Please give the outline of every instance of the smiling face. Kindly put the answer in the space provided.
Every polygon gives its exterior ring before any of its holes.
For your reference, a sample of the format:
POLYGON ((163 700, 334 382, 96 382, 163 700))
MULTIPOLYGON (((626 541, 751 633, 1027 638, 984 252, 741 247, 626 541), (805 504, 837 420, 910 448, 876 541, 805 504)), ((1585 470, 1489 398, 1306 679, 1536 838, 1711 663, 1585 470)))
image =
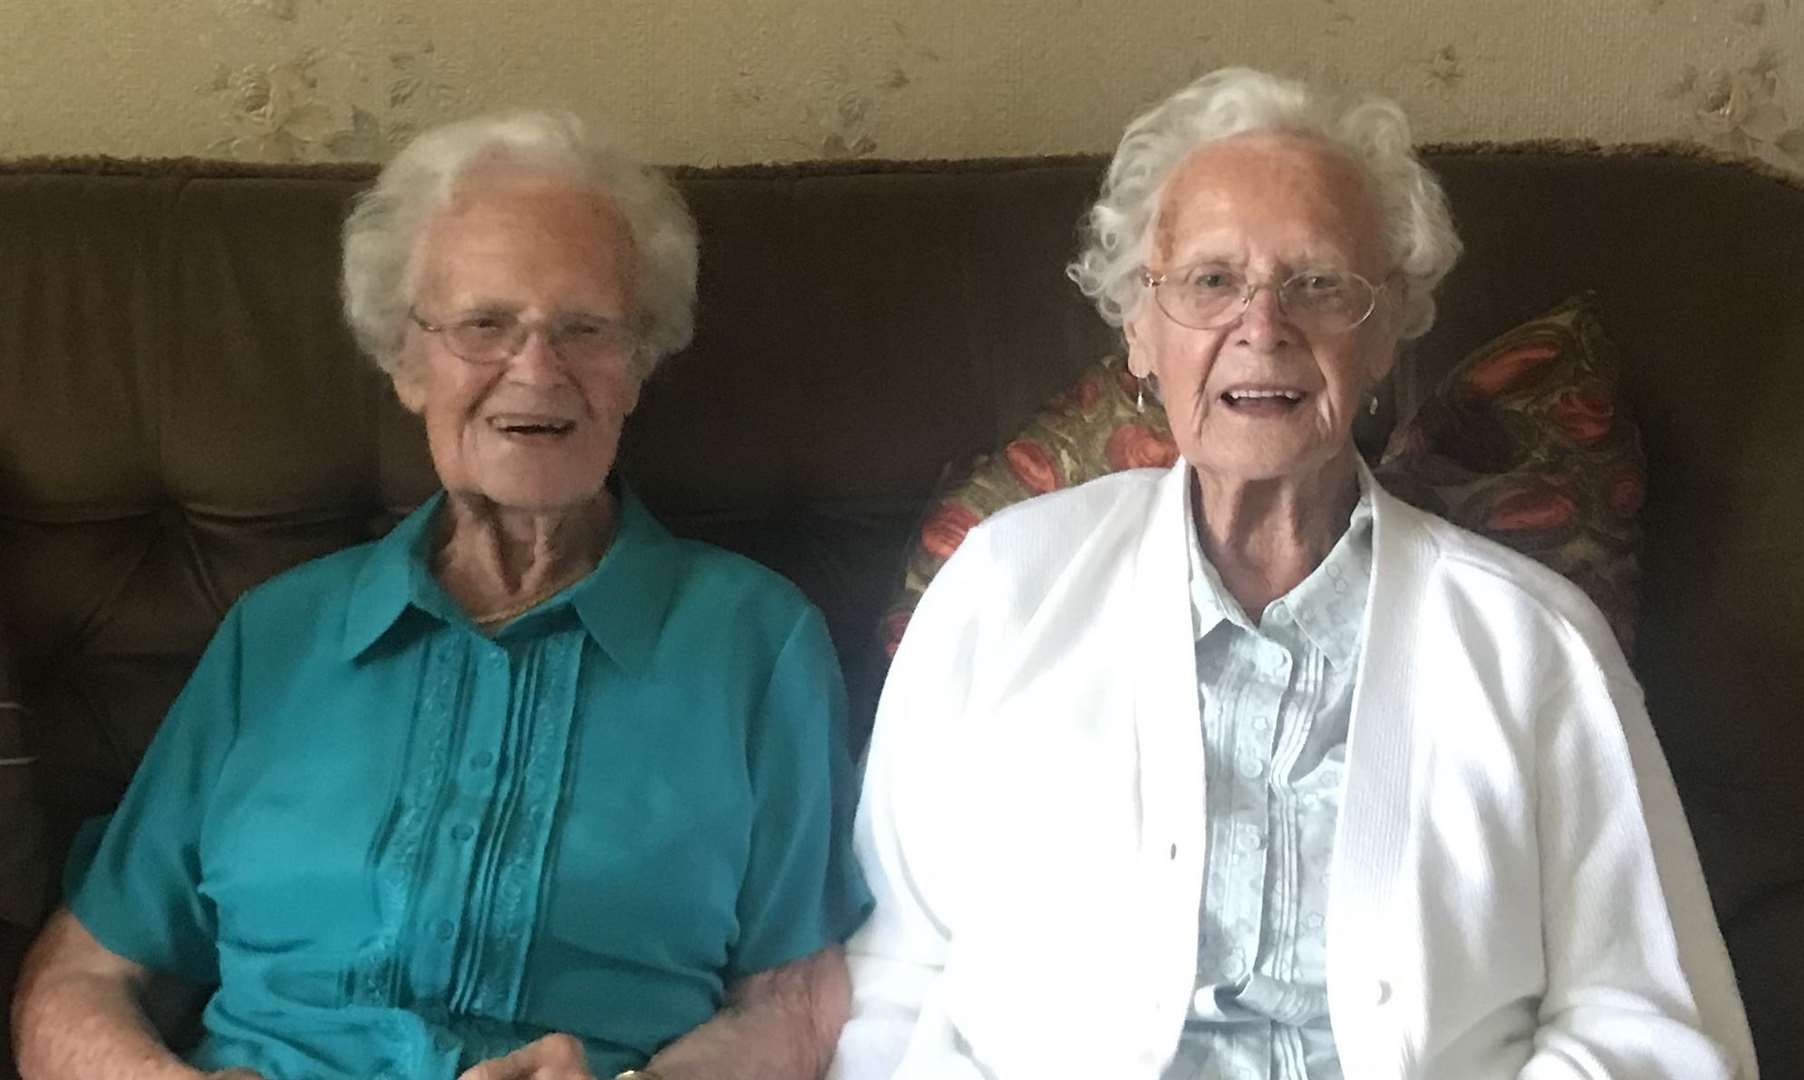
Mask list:
MULTIPOLYGON (((501 507, 540 513, 575 507, 597 497, 614 462, 623 423, 638 402, 640 370, 629 350, 603 360, 569 364, 535 331, 513 358, 492 364, 474 364, 452 353, 441 335, 410 324, 394 385, 403 405, 422 416, 438 478, 451 493, 482 496, 501 507)), ((560 326, 593 318, 627 324, 633 315, 632 269, 636 261, 627 225, 608 202, 553 178, 507 173, 478 178, 457 194, 447 209, 427 225, 419 243, 414 311, 425 322, 440 326, 480 316, 510 316, 527 324, 560 326)))
POLYGON ((1353 465, 1352 421, 1372 385, 1387 373, 1395 357, 1399 279, 1380 291, 1372 316, 1350 332, 1324 333, 1302 327, 1279 307, 1276 287, 1305 270, 1351 271, 1378 285, 1387 277, 1379 214, 1360 173, 1350 161, 1319 142, 1291 135, 1257 134, 1234 137, 1199 149, 1180 165, 1165 187, 1147 270, 1155 277, 1205 263, 1229 269, 1261 287, 1238 318, 1212 330, 1194 330, 1170 320, 1150 295, 1125 326, 1134 374, 1156 376, 1179 450, 1197 471, 1228 482, 1306 481, 1353 465))

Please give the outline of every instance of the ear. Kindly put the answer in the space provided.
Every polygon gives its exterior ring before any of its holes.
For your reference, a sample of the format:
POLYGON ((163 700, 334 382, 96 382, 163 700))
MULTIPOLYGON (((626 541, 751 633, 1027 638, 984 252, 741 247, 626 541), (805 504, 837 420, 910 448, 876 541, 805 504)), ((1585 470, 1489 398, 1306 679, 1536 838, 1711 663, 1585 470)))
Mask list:
POLYGON ((411 359, 404 355, 396 358, 395 365, 390 374, 396 397, 407 410, 417 415, 423 414, 427 396, 426 381, 422 365, 415 358, 411 359))
POLYGON ((1394 316, 1385 323, 1369 348, 1366 366, 1369 383, 1375 385, 1389 376, 1410 345, 1397 334, 1398 321, 1394 316))
POLYGON ((1384 381, 1395 368, 1407 345, 1393 335, 1386 335, 1383 339, 1373 344, 1365 365, 1368 385, 1375 386, 1384 381))
POLYGON ((1129 372, 1138 378, 1147 378, 1155 374, 1149 355, 1149 350, 1140 331, 1138 316, 1126 320, 1123 324, 1123 334, 1127 347, 1127 365, 1129 372))
POLYGON ((1409 280, 1398 277, 1398 288, 1382 301, 1372 320, 1375 336, 1367 366, 1370 381, 1374 386, 1389 376, 1407 346, 1400 332, 1408 302, 1409 280))
POLYGON ((622 405, 622 414, 623 418, 632 414, 635 410, 640 400, 642 389, 649 374, 636 369, 631 378, 630 385, 623 396, 622 405))

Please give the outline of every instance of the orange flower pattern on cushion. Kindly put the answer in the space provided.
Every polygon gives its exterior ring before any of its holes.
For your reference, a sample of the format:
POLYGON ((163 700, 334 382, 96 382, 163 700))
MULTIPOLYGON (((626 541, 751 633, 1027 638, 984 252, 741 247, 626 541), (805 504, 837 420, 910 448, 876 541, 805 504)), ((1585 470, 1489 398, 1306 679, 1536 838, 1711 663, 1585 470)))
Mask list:
POLYGON ((879 635, 887 654, 893 656, 909 618, 926 586, 971 527, 1005 506, 1124 468, 1170 466, 1178 457, 1163 410, 1148 397, 1144 413, 1134 408, 1136 382, 1119 357, 1107 357, 1055 397, 998 454, 982 455, 944 481, 930 503, 915 545, 908 554, 903 588, 890 604, 880 624, 879 635))
POLYGON ((1638 513, 1646 492, 1646 471, 1638 434, 1619 393, 1619 359, 1596 314, 1594 297, 1581 295, 1483 345, 1459 364, 1392 436, 1376 473, 1388 490, 1414 504, 1530 555, 1577 583, 1604 612, 1626 653, 1632 647, 1638 603, 1638 513))
MULTIPOLYGON (((1595 314, 1591 296, 1580 296, 1488 343, 1458 364, 1410 420, 1395 429, 1375 473, 1385 488, 1404 500, 1532 556, 1580 585, 1602 609, 1626 651, 1632 646, 1638 597, 1637 515, 1645 495, 1646 473, 1637 433, 1618 394, 1618 359, 1595 314)), ((1143 413, 1134 407, 1136 383, 1118 357, 1108 357, 1051 401, 998 455, 982 455, 942 485, 908 559, 904 585, 887 610, 878 633, 892 657, 922 592, 970 528, 989 515, 1018 501, 1126 468, 1170 466, 1178 458, 1163 408, 1148 397, 1143 413)))

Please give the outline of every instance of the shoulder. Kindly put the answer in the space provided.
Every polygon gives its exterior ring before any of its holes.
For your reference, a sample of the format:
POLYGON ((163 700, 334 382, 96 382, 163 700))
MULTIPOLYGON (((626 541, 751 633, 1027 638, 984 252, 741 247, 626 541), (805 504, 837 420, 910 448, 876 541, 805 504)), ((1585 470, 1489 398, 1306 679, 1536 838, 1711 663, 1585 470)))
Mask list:
POLYGON ((1160 502, 1167 471, 1146 469, 1112 474, 1073 488, 1030 499, 998 512, 973 528, 930 583, 911 620, 902 644, 934 642, 942 653, 967 664, 974 653, 1020 655, 1031 653, 1034 633, 1073 638, 1082 628, 1097 626, 1130 590, 1122 588, 1134 574, 1138 553, 1160 502))
POLYGON ((1378 500, 1380 528, 1387 536, 1380 544, 1375 566, 1381 591, 1400 573, 1420 573, 1423 603, 1469 607, 1478 617, 1476 622, 1507 644, 1522 643, 1524 635, 1534 635, 1542 643, 1591 654, 1615 675, 1627 676, 1627 666, 1605 616, 1579 587, 1564 576, 1526 554, 1385 495, 1378 500))
POLYGON ((675 535, 630 487, 622 494, 619 531, 612 550, 604 557, 603 564, 614 563, 613 589, 626 591, 621 598, 662 610, 665 627, 674 623, 710 624, 741 633, 753 628, 790 627, 816 610, 801 590, 785 576, 750 558, 708 542, 675 535))
POLYGON ((281 609, 326 593, 348 591, 361 574, 378 547, 379 540, 355 545, 305 562, 280 572, 246 591, 240 600, 241 604, 261 608, 281 609))
POLYGON ((1002 509, 973 528, 940 575, 956 579, 973 574, 1000 575, 997 583, 1012 582, 1032 593, 1062 577, 1104 566, 1124 566, 1158 501, 1165 470, 1139 469, 1114 473, 1068 489, 1042 495, 1002 509))
POLYGON ((1148 468, 1113 473, 1073 487, 1028 499, 997 512, 973 530, 988 535, 993 543, 1005 544, 1048 535, 1076 539, 1089 534, 1104 520, 1149 513, 1157 498, 1160 484, 1166 477, 1166 470, 1148 468))
POLYGON ((728 624, 750 620, 756 625, 785 629, 818 612, 801 589, 786 577, 748 557, 702 541, 666 536, 659 544, 658 557, 669 565, 672 583, 672 606, 675 611, 698 614, 728 624))

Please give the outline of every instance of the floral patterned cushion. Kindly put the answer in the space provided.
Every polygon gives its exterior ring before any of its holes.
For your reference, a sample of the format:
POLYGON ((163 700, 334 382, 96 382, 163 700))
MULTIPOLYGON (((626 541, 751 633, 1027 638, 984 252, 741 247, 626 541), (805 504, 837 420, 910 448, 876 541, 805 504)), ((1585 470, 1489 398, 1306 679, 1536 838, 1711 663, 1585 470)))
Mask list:
POLYGON ((998 453, 981 455, 942 482, 921 527, 917 542, 908 553, 903 586, 888 608, 879 629, 883 647, 892 657, 921 594, 969 529, 994 512, 1022 500, 1127 468, 1171 466, 1178 456, 1163 409, 1149 396, 1142 411, 1135 407, 1136 381, 1119 357, 1104 358, 1053 399, 998 453))
POLYGON ((1486 344, 1464 359, 1424 401, 1413 417, 1394 431, 1376 473, 1387 489, 1407 501, 1532 556, 1579 585, 1604 612, 1626 653, 1632 647, 1638 602, 1638 514, 1646 489, 1646 470, 1638 433, 1620 396, 1618 355, 1595 314, 1593 297, 1584 294, 1486 344))
MULTIPOLYGON (((1637 596, 1636 517, 1646 485, 1638 435, 1618 397, 1616 354, 1584 295, 1487 343, 1459 363, 1410 420, 1396 429, 1375 472, 1387 491, 1528 554, 1571 578, 1601 606, 1626 650, 1632 641, 1637 596)), ((920 596, 971 527, 1009 504, 1126 468, 1170 466, 1178 456, 1163 409, 1151 398, 1137 411, 1134 380, 1118 357, 1108 357, 1056 397, 997 453, 981 455, 942 483, 909 554, 902 587, 887 610, 878 633, 892 656, 920 596)))

